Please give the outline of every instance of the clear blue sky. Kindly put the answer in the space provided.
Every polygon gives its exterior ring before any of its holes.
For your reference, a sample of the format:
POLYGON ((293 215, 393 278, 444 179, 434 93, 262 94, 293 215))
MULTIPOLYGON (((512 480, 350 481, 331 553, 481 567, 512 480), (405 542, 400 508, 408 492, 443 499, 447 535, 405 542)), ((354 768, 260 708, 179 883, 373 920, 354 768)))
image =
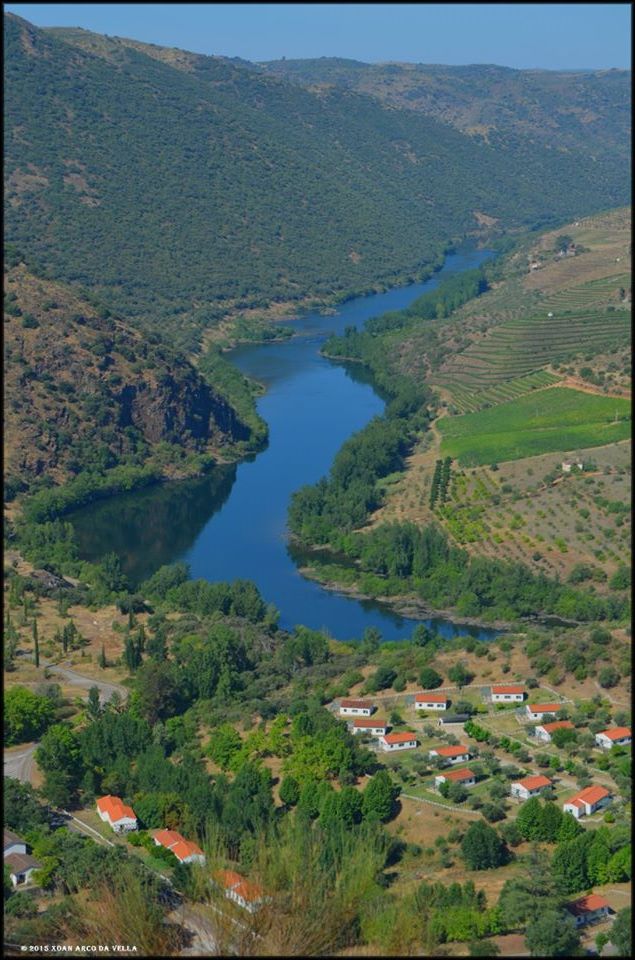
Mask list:
POLYGON ((251 60, 337 56, 372 62, 392 60, 444 64, 492 63, 510 67, 558 69, 630 67, 630 4, 392 4, 55 4, 8 4, 4 7, 39 26, 79 26, 94 31, 207 54, 242 57, 251 60))

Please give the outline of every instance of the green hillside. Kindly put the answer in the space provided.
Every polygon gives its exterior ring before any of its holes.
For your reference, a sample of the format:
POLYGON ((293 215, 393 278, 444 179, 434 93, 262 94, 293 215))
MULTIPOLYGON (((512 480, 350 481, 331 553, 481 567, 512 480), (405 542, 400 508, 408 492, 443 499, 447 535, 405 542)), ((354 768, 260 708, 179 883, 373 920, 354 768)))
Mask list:
POLYGON ((307 297, 332 298, 411 276, 436 259, 448 241, 478 227, 476 213, 497 219, 503 228, 550 222, 628 201, 628 168, 617 160, 599 160, 582 151, 562 152, 510 133, 503 148, 469 136, 438 119, 381 105, 376 98, 341 89, 311 91, 236 62, 73 31, 43 31, 10 14, 5 19, 6 232, 32 262, 51 277, 93 288, 107 304, 151 327, 169 330, 173 342, 192 349, 202 330, 232 308, 261 307, 272 301, 300 301, 307 297))

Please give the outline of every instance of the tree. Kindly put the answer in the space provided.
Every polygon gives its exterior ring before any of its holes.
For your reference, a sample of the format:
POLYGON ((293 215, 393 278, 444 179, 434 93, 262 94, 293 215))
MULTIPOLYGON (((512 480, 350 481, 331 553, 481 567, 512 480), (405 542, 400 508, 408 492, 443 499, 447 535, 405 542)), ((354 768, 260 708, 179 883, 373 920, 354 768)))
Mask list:
POLYGON ((18 743, 22 743, 37 739, 52 721, 54 713, 54 704, 49 697, 41 696, 25 687, 15 686, 7 690, 4 699, 4 731, 5 743, 9 745, 18 743))
POLYGON ((536 840, 540 839, 542 815, 542 810, 540 800, 534 797, 524 802, 519 809, 516 820, 516 824, 525 840, 536 840))
POLYGON ((552 740, 555 746, 560 749, 564 748, 567 744, 572 744, 577 742, 578 736, 576 729, 564 728, 557 728, 552 733, 552 740))
POLYGON ((39 646, 39 639, 37 621, 35 618, 33 621, 33 631, 34 651, 34 655, 35 665, 38 669, 40 665, 39 646))
POLYGON ((368 782, 363 792, 362 799, 362 812, 365 820, 377 822, 385 822, 390 819, 394 811, 394 805, 399 791, 386 770, 379 770, 368 782))
POLYGON ((575 956, 580 948, 580 939, 572 917, 564 916, 560 910, 552 909, 547 909, 528 924, 525 934, 525 942, 530 951, 530 955, 536 957, 568 957, 575 956))
POLYGON ((631 907, 627 907, 618 912, 611 928, 610 937, 611 942, 618 950, 620 956, 629 957, 632 955, 632 951, 631 932, 632 928, 631 921, 631 907))
POLYGON ((107 666, 107 661, 106 657, 104 644, 102 642, 100 653, 98 659, 98 665, 101 669, 105 669, 107 666))
POLYGON ((434 689, 440 686, 443 682, 443 677, 435 670, 427 666, 421 669, 419 677, 420 682, 425 689, 434 689))
POLYGON ((90 718, 93 720, 97 719, 101 713, 101 707, 99 689, 97 686, 92 686, 89 690, 87 704, 87 712, 90 718))
POLYGON ((83 774, 79 741, 71 729, 63 724, 55 724, 48 729, 35 753, 35 759, 45 776, 42 792, 54 805, 64 807, 72 802, 83 774))
POLYGON ((235 728, 228 724, 224 724, 213 731, 208 749, 209 756, 224 770, 228 770, 235 755, 240 749, 242 745, 242 741, 238 733, 235 728))
POLYGON ((280 800, 287 806, 295 806, 298 802, 300 798, 300 787, 296 779, 290 776, 284 777, 280 785, 279 792, 280 800))
POLYGON ((471 824, 461 842, 461 853, 465 862, 469 869, 478 870, 501 866, 507 860, 507 849, 503 841, 495 829, 491 827, 484 822, 480 820, 475 823, 471 824))
POLYGON ((560 843, 573 839, 582 833, 584 829, 577 819, 569 812, 562 813, 562 815, 557 835, 557 842, 560 843))
POLYGON ((587 854, 588 848, 593 839, 592 834, 584 833, 575 839, 559 844, 555 850, 552 862, 552 869, 554 877, 563 893, 570 894, 589 887, 589 878, 587 864, 587 854))
POLYGON ((620 679, 620 674, 613 666, 607 666, 600 670, 598 676, 598 681, 603 688, 610 688, 616 686, 620 679))
POLYGON ((541 812, 540 833, 538 839, 551 843, 555 843, 557 841, 560 828, 562 822, 563 814, 559 807, 553 802, 549 801, 544 804, 541 812))
POLYGON ((474 674, 467 670, 461 661, 448 669, 448 678, 460 688, 470 684, 474 676, 474 674))

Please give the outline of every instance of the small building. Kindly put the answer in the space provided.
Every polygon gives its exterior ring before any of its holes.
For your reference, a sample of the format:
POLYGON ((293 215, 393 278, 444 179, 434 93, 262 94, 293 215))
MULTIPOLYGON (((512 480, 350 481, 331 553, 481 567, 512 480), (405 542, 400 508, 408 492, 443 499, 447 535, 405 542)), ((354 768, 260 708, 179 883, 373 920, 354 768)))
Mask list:
POLYGON ((540 795, 543 790, 552 786, 552 781, 544 775, 536 775, 511 783, 511 796, 516 797, 522 800, 526 800, 540 795))
POLYGON ((394 751, 417 748, 418 743, 415 734, 408 732, 402 732, 398 733, 388 733, 379 738, 379 743, 384 751, 394 751))
POLYGON ((610 749, 614 746, 625 746, 631 744, 632 740, 631 733, 631 729, 626 727, 614 727, 596 734, 595 739, 597 745, 603 749, 610 749))
POLYGON ((460 784, 465 787, 470 787, 476 785, 476 776, 472 771, 466 768, 462 770, 450 771, 435 776, 435 788, 437 791, 443 782, 455 782, 460 784))
POLYGON ((13 887, 24 886, 31 882, 33 872, 41 867, 40 863, 28 853, 10 853, 4 857, 4 863, 8 866, 11 880, 13 887))
POLYGON ((97 799, 96 804, 98 814, 101 820, 108 823, 115 833, 123 833, 137 830, 138 827, 137 818, 132 808, 127 805, 118 797, 108 795, 97 799))
POLYGON ((594 893, 592 893, 567 904, 565 909, 573 917, 576 927, 580 927, 587 924, 601 921, 609 916, 611 909, 607 900, 603 897, 594 893))
POLYGON ((439 718, 437 722, 439 726, 462 725, 470 719, 470 715, 465 713, 459 714, 448 714, 439 718))
POLYGON ((385 723, 380 721, 367 718, 356 718, 348 725, 349 729, 354 735, 359 734, 366 734, 374 736, 382 736, 387 733, 389 726, 385 723))
POLYGON ((544 704, 527 704, 526 708, 527 714, 527 719, 531 721, 540 721, 548 714, 556 714, 565 706, 564 703, 546 703, 544 704))
POLYGON ((469 760, 470 755, 467 747, 459 745, 438 747, 430 750, 428 754, 429 758, 439 757, 445 762, 452 765, 461 763, 469 760))
POLYGON ((344 699, 340 700, 339 713, 346 716, 359 716, 370 717, 376 708, 370 701, 358 699, 344 699))
POLYGON ((570 812, 577 820, 584 816, 589 816, 598 810, 608 805, 611 801, 611 796, 608 790, 600 786, 591 786, 584 789, 564 803, 563 808, 564 812, 570 812))
POLYGON ((574 466, 578 468, 578 469, 582 471, 584 466, 582 461, 578 460, 563 460, 561 466, 563 473, 571 473, 574 466))
POLYGON ((558 729, 575 729, 573 723, 567 720, 555 721, 550 723, 539 725, 535 727, 535 737, 545 742, 551 742, 553 732, 558 729))
POLYGON ((267 899, 264 895, 262 888, 258 885, 249 881, 237 872, 229 870, 218 870, 213 875, 214 881, 219 888, 223 889, 227 898, 232 900, 242 908, 252 913, 259 909, 267 899))
POLYGON ((493 703, 523 702, 526 695, 526 691, 522 685, 493 685, 491 688, 491 699, 493 703))
POLYGON ((176 831, 165 829, 152 831, 152 836, 156 845, 164 847, 174 854, 181 863, 194 863, 205 864, 206 860, 204 853, 195 843, 186 840, 181 834, 176 831))
POLYGON ((27 854, 27 846, 25 842, 14 833, 7 829, 3 829, 3 858, 15 853, 22 854, 27 854))
POLYGON ((443 711, 447 710, 450 701, 446 695, 442 694, 436 694, 424 691, 415 695, 414 705, 416 710, 428 710, 443 711))

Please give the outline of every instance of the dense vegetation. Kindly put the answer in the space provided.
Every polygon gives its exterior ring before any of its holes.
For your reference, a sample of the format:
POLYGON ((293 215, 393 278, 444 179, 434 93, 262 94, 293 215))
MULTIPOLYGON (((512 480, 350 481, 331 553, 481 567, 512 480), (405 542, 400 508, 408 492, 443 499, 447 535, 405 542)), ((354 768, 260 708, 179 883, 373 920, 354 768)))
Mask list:
MULTIPOLYGON (((9 14, 6 27, 7 236, 21 245, 28 260, 44 267, 52 275, 99 290, 109 304, 155 328, 169 328, 176 344, 194 346, 203 327, 220 319, 230 307, 261 307, 271 300, 295 301, 310 295, 329 299, 419 274, 450 241, 479 226, 473 211, 481 211, 505 227, 549 223, 628 200, 626 167, 613 153, 591 160, 585 145, 566 153, 509 133, 501 150, 495 138, 472 138, 438 119, 404 110, 386 109, 376 99, 337 88, 313 92, 232 61, 181 53, 72 30, 42 31, 9 14)), ((611 114, 619 112, 623 95, 618 93, 611 114)), ((599 83, 592 77, 589 96, 599 83)))

